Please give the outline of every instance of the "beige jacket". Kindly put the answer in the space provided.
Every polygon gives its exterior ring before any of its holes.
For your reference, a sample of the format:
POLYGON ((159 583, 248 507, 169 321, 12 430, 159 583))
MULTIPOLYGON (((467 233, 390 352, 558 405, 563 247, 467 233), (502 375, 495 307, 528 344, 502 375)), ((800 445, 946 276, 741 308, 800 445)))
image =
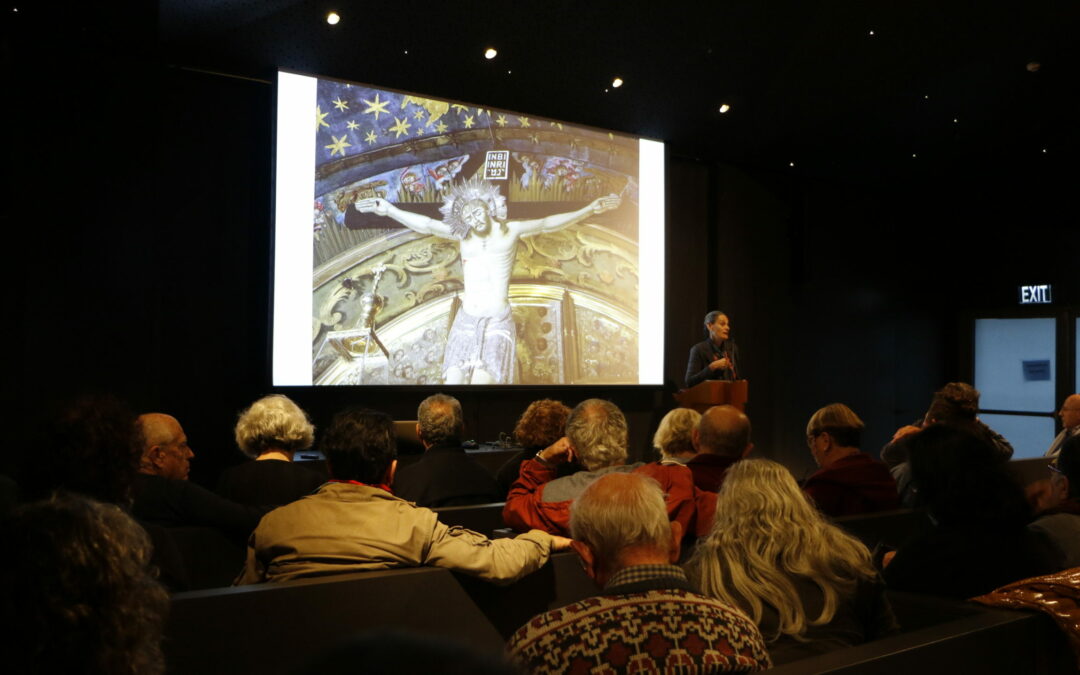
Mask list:
POLYGON ((552 552, 553 540, 549 534, 534 530, 511 539, 491 540, 482 535, 460 527, 450 527, 440 522, 434 512, 398 498, 381 489, 365 485, 331 482, 323 485, 317 492, 267 513, 249 538, 245 569, 233 584, 238 585, 354 572, 426 565, 443 567, 494 582, 510 583, 541 567, 552 552))

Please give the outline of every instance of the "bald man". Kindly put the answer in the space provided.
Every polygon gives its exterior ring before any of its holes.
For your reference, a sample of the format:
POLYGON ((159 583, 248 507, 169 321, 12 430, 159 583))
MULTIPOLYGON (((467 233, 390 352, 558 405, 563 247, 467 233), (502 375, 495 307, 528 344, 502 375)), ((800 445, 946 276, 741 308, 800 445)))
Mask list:
POLYGON ((148 413, 138 416, 137 423, 143 437, 144 444, 139 469, 140 473, 159 476, 177 480, 187 480, 190 469, 190 461, 194 456, 182 427, 174 417, 161 413, 148 413))
POLYGON ((243 543, 269 507, 258 507, 241 505, 226 499, 188 480, 190 461, 194 456, 182 427, 174 417, 161 413, 148 413, 139 416, 136 423, 141 433, 143 444, 139 469, 134 488, 133 514, 139 521, 167 527, 203 526, 218 528, 239 543, 243 543))
POLYGON ((1072 394, 1066 398, 1057 414, 1061 419, 1063 427, 1062 431, 1058 434, 1045 454, 1046 457, 1054 457, 1059 454, 1062 446, 1067 439, 1080 433, 1080 394, 1072 394))
POLYGON ((685 464, 692 471, 696 488, 717 493, 729 467, 749 454, 754 446, 750 441, 751 426, 748 417, 735 407, 728 405, 711 407, 705 412, 693 432, 692 441, 698 454, 685 464))

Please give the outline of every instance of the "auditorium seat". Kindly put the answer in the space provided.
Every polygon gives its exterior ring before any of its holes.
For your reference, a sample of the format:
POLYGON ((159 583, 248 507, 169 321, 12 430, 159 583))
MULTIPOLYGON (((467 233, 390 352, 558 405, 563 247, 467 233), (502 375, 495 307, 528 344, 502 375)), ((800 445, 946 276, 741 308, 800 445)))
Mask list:
MULTIPOLYGON (((284 675, 313 655, 361 631, 377 628, 393 628, 451 639, 492 654, 501 653, 506 637, 534 615, 596 593, 573 553, 559 553, 541 570, 508 587, 500 587, 434 567, 353 574, 272 584, 175 594, 163 644, 170 675, 239 674, 284 675)), ((902 628, 899 635, 787 664, 772 671, 781 675, 808 673, 845 673, 871 675, 917 672, 921 675, 951 674, 961 671, 992 675, 1076 673, 1064 636, 1052 621, 1042 614, 987 608, 972 603, 901 593, 888 593, 902 628)))

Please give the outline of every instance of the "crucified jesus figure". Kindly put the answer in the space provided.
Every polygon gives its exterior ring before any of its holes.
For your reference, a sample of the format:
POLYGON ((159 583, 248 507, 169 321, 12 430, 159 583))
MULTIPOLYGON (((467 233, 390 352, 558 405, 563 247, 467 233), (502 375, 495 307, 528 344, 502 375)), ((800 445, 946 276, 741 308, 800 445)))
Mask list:
POLYGON ((443 379, 445 384, 513 384, 516 331, 508 300, 509 284, 518 241, 522 237, 557 231, 592 216, 617 208, 622 199, 614 194, 599 198, 581 209, 530 220, 507 220, 505 199, 491 182, 475 178, 452 186, 440 210, 445 219, 441 221, 400 209, 381 198, 363 199, 354 203, 357 211, 389 217, 416 232, 459 241, 464 289, 461 296, 462 306, 451 325, 443 360, 443 379))

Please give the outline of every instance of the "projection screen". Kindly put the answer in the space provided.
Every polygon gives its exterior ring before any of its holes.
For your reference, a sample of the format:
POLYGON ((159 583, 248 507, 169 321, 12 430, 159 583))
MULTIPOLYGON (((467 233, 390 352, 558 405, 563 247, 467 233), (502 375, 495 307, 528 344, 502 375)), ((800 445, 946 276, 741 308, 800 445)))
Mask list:
POLYGON ((660 142, 500 109, 282 71, 278 73, 276 130, 272 379, 274 385, 532 385, 661 384, 663 360, 664 148, 660 142))

